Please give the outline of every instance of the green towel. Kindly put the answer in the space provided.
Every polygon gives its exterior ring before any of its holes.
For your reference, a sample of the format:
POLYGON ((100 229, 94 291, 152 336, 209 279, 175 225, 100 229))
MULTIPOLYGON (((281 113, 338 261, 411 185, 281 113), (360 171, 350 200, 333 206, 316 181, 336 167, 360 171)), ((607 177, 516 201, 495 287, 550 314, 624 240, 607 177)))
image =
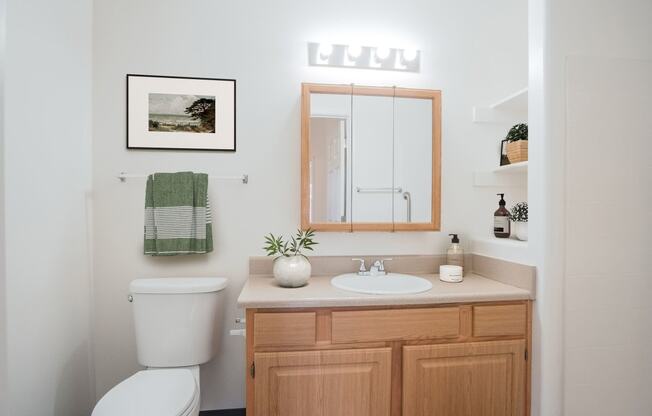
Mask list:
POLYGON ((211 214, 207 195, 208 179, 206 174, 196 174, 192 172, 178 172, 176 173, 156 173, 147 177, 145 205, 144 250, 145 255, 160 256, 166 256, 186 254, 204 254, 213 251, 211 214))

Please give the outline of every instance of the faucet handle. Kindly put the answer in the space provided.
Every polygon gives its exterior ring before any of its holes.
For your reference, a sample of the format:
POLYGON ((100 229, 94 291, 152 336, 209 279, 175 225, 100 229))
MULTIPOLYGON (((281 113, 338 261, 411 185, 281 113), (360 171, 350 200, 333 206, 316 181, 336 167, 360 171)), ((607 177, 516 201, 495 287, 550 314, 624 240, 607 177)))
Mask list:
POLYGON ((359 273, 360 272, 367 272, 365 264, 365 260, 361 258, 353 258, 350 260, 355 261, 359 261, 360 263, 359 273))
POLYGON ((384 262, 387 261, 391 261, 394 259, 390 258, 386 258, 378 260, 379 264, 379 271, 384 272, 385 270, 384 262))

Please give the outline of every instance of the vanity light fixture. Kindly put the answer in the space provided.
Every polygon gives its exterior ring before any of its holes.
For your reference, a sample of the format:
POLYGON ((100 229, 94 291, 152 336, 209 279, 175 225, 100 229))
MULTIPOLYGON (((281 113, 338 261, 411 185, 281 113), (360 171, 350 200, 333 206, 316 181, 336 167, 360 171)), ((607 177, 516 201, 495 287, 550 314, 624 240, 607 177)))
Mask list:
POLYGON ((396 55, 395 64, 397 68, 405 69, 405 68, 418 57, 419 53, 416 49, 406 49, 401 51, 401 53, 396 55))
POLYGON ((395 57, 395 67, 399 69, 403 69, 406 68, 405 61, 402 55, 403 54, 399 55, 397 54, 395 57))
POLYGON ((308 42, 308 62, 310 66, 319 66, 385 70, 407 72, 420 72, 421 52, 413 48, 394 48, 383 46, 368 46, 326 43, 308 42))
POLYGON ((333 45, 324 43, 319 45, 318 51, 319 59, 323 61, 328 61, 333 51, 333 45))
POLYGON ((376 47, 375 50, 375 57, 377 61, 383 61, 389 58, 390 55, 392 51, 391 52, 390 48, 384 47, 376 47))
POLYGON ((347 54, 348 58, 352 60, 356 60, 361 56, 362 52, 362 47, 358 45, 348 45, 347 48, 347 54))
POLYGON ((401 55, 405 63, 406 62, 410 62, 417 58, 419 52, 415 49, 404 49, 401 55))

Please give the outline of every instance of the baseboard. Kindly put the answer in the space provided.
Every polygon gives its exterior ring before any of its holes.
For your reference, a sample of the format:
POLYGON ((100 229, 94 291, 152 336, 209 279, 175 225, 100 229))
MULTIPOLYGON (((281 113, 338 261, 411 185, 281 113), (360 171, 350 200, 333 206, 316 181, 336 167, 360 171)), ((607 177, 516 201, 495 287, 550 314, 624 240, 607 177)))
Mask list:
POLYGON ((243 408, 239 409, 232 409, 220 410, 202 411, 200 412, 200 416, 245 416, 246 414, 245 410, 246 409, 243 408))

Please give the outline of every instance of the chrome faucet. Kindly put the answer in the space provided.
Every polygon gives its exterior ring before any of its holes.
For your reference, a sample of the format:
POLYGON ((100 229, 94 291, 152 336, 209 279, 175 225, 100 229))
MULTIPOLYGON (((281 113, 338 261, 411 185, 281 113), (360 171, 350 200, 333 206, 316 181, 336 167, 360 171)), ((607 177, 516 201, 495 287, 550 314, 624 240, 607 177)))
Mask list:
POLYGON ((360 262, 360 266, 358 272, 356 273, 360 276, 364 276, 369 274, 370 273, 366 270, 365 261, 365 260, 361 258, 353 258, 352 261, 358 261, 360 262))
POLYGON ((356 273, 360 276, 382 276, 387 274, 384 264, 385 261, 391 261, 393 258, 387 258, 376 260, 367 272, 366 267, 365 260, 361 258, 353 258, 352 261, 360 261, 360 266, 359 271, 356 273))
POLYGON ((371 266, 369 271, 370 275, 386 275, 387 273, 385 269, 384 262, 386 261, 390 261, 393 259, 391 258, 383 258, 385 259, 380 259, 375 261, 372 266, 371 266))

